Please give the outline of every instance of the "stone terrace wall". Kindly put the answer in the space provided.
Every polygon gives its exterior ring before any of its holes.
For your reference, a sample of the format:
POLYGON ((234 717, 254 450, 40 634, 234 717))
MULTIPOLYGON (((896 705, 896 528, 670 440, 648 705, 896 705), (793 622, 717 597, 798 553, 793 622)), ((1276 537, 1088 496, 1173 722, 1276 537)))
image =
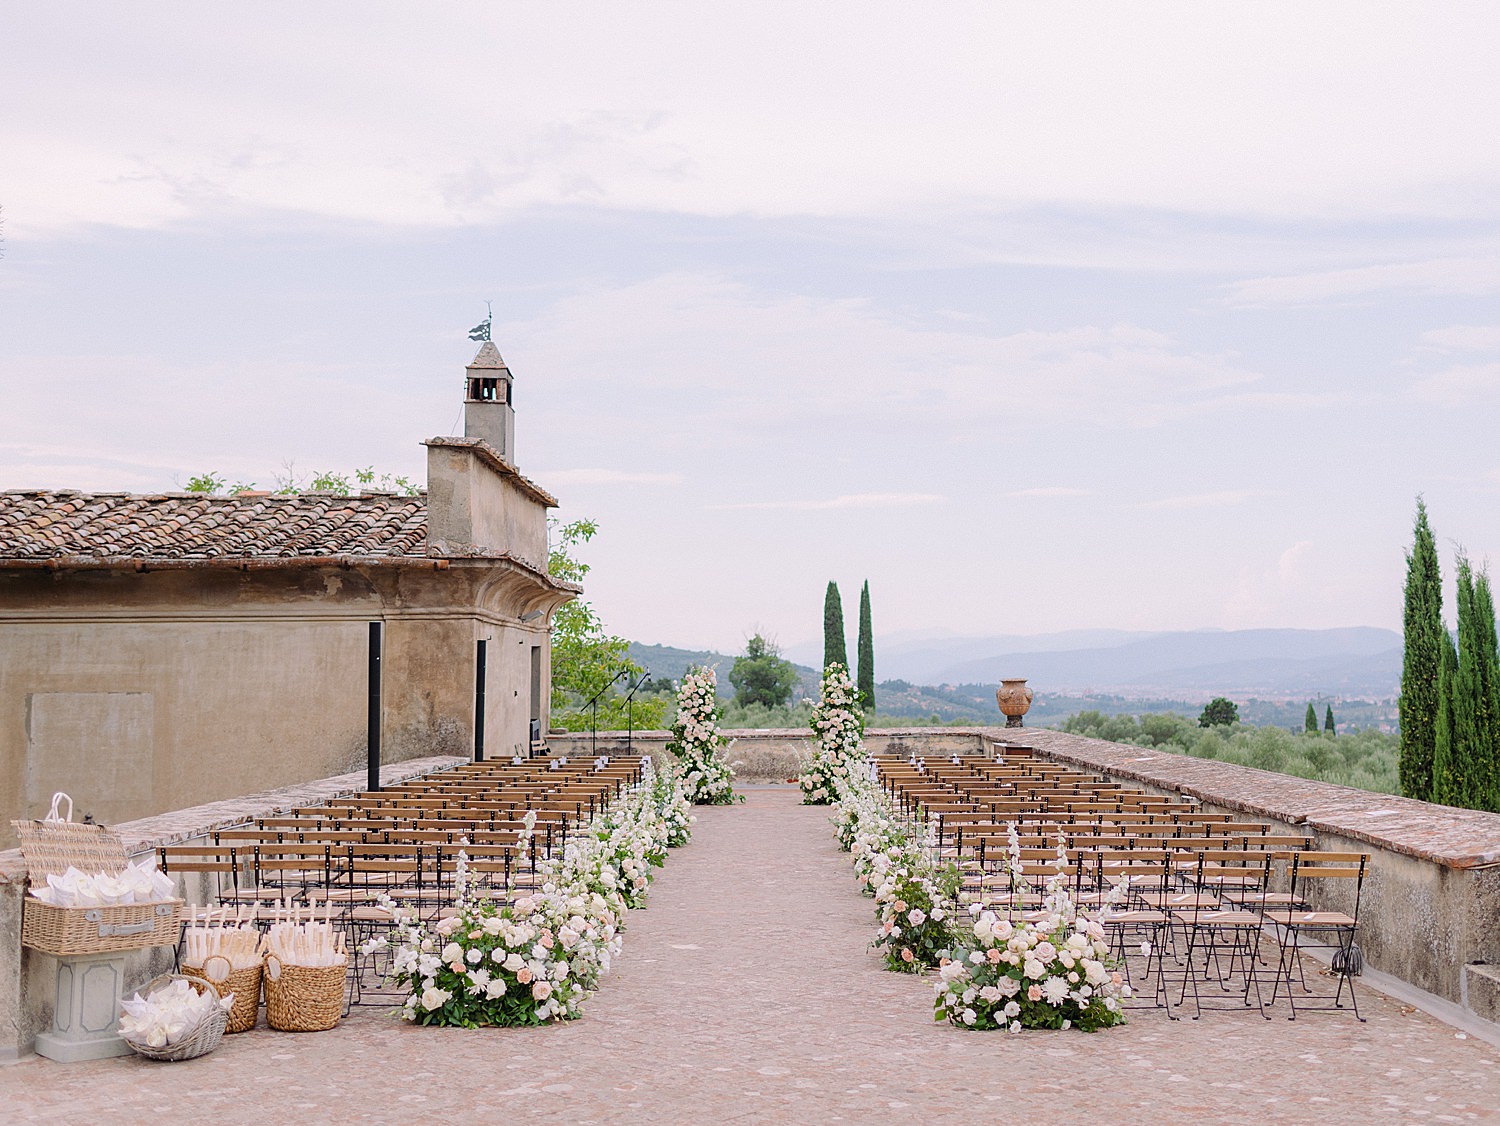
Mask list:
MULTIPOLYGON (((19 849, 0 851, 0 1063, 29 1053, 36 1034, 51 1026, 57 964, 56 958, 21 947, 21 920, 28 875, 19 849)), ((257 817, 278 815, 296 807, 321 804, 365 789, 366 773, 361 771, 184 809, 115 826, 132 860, 160 846, 203 842, 212 831, 238 825, 257 817)), ((172 967, 172 951, 164 947, 132 953, 127 960, 127 979, 133 989, 172 967)), ((391 785, 458 764, 466 759, 444 756, 434 756, 381 766, 381 783, 391 785)), ((182 889, 191 904, 194 900, 194 887, 182 889)))

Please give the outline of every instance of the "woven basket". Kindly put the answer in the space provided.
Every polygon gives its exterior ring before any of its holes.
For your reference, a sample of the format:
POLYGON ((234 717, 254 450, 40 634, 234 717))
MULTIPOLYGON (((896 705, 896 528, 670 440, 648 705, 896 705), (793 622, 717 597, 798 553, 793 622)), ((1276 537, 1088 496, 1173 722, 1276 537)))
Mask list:
POLYGON ((233 1034, 251 1030, 255 1027, 259 1009, 263 967, 261 963, 242 969, 229 968, 228 959, 221 956, 211 956, 204 967, 182 966, 180 972, 185 975, 200 977, 209 982, 221 997, 233 994, 234 999, 224 1032, 233 1034))
MULTIPOLYGON (((141 904, 92 907, 61 907, 41 902, 28 895, 23 906, 22 945, 56 956, 118 952, 176 943, 183 900, 176 898, 141 904)), ((32 887, 44 886, 48 874, 60 874, 72 865, 86 872, 117 874, 128 865, 123 845, 118 835, 100 825, 50 821, 13 821, 32 887)))
MULTIPOLYGON (((121 1035, 124 1042, 137 1053, 150 1059, 173 1062, 191 1059, 208 1054, 217 1047, 227 1024, 228 1014, 221 1008, 216 1006, 203 1017, 192 1031, 176 1042, 160 1047, 153 1047, 121 1035)), ((184 974, 165 974, 154 979, 137 992, 147 998, 158 989, 178 979, 185 980, 199 993, 214 992, 210 983, 200 978, 184 974)))
POLYGON ((267 1025, 274 1030, 296 1032, 320 1031, 332 1029, 342 1017, 347 965, 312 967, 284 964, 274 955, 267 955, 264 979, 267 1025))

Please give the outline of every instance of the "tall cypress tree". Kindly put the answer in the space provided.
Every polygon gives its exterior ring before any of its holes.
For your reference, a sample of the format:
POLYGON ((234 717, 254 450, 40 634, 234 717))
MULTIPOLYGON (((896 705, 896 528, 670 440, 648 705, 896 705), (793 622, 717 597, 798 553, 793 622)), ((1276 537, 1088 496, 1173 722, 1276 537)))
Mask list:
POLYGON ((1332 712, 1330 703, 1326 708, 1325 714, 1324 729, 1325 733, 1331 735, 1336 735, 1337 731, 1334 716, 1332 712))
POLYGON ((1315 734, 1319 731, 1318 720, 1314 704, 1310 701, 1307 705, 1304 721, 1304 732, 1310 734, 1315 734))
POLYGON ((862 586, 859 614, 857 657, 858 662, 857 687, 861 702, 866 711, 873 711, 875 706, 875 687, 873 645, 869 587, 867 579, 862 586))
POLYGON ((1442 620, 1442 586, 1438 558, 1423 499, 1418 498, 1414 529, 1414 544, 1407 558, 1408 570, 1404 595, 1404 656, 1399 710, 1400 724, 1399 778, 1404 795, 1422 800, 1444 800, 1433 796, 1435 735, 1439 712, 1439 674, 1447 632, 1442 620))
POLYGON ((1487 744, 1488 710, 1482 678, 1483 655, 1480 639, 1482 632, 1477 619, 1474 575, 1468 559, 1460 555, 1458 562, 1457 607, 1458 618, 1457 670, 1452 682, 1452 731, 1450 769, 1454 804, 1467 808, 1481 808, 1491 752, 1487 744))
POLYGON ((848 663, 843 615, 840 595, 835 581, 829 581, 825 598, 824 621, 825 636, 824 657, 823 666, 825 670, 833 663, 839 663, 847 670, 848 663))
POLYGON ((1460 805, 1452 766, 1453 758, 1454 716, 1453 695, 1457 674, 1458 656, 1452 636, 1444 629, 1439 642, 1440 658, 1432 759, 1429 779, 1430 785, 1428 796, 1424 799, 1447 805, 1460 805))
POLYGON ((1500 650, 1497 646, 1495 607, 1487 574, 1481 571, 1475 579, 1473 607, 1475 638, 1474 647, 1478 696, 1476 702, 1478 741, 1475 758, 1476 779, 1474 788, 1475 808, 1500 812, 1500 650))

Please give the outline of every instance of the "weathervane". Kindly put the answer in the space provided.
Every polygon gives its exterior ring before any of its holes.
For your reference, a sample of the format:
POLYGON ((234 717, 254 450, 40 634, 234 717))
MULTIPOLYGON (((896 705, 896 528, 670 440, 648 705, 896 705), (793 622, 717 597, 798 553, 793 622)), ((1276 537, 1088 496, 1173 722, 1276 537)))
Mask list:
POLYGON ((473 341, 490 341, 493 316, 491 303, 487 301, 487 316, 485 320, 469 331, 469 339, 473 341))

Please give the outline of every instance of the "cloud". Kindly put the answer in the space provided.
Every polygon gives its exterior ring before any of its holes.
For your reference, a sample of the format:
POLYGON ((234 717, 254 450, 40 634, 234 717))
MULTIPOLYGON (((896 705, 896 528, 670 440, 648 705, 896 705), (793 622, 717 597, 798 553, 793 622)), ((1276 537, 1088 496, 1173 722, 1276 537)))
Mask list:
POLYGON ((1009 332, 884 308, 872 300, 758 290, 718 274, 682 272, 569 295, 532 320, 501 326, 508 353, 540 352, 569 377, 566 393, 577 396, 578 408, 607 417, 658 400, 660 413, 690 424, 677 428, 671 440, 690 444, 706 434, 727 442, 751 442, 772 429, 778 435, 854 425, 896 441, 918 429, 968 437, 1029 424, 1081 423, 1115 428, 1155 426, 1252 387, 1261 377, 1226 355, 1187 347, 1172 335, 1130 323, 1009 332))
POLYGON ((8 108, 0 133, 16 230, 168 224, 234 209, 263 214, 290 211, 401 226, 467 226, 533 207, 585 202, 615 209, 707 215, 888 216, 946 207, 974 213, 1040 204, 1152 208, 1198 214, 1492 216, 1500 168, 1482 107, 1500 101, 1492 53, 1498 22, 1492 5, 1467 5, 1432 21, 1336 4, 1262 6, 1140 4, 1061 11, 970 3, 934 7, 915 22, 903 4, 782 5, 773 20, 753 6, 679 5, 646 19, 620 5, 585 4, 567 21, 548 5, 428 6, 417 21, 392 10, 335 4, 257 11, 100 9, 82 23, 58 6, 30 5, 7 22, 7 65, 0 77, 0 99, 8 108))
POLYGON ((1444 406, 1456 407, 1472 404, 1476 399, 1487 398, 1500 391, 1500 363, 1460 365, 1421 378, 1412 386, 1411 395, 1418 400, 1444 406))
POLYGON ((1307 305, 1343 298, 1355 298, 1392 290, 1475 296, 1500 292, 1500 256, 1485 257, 1460 257, 1371 265, 1345 269, 1248 279, 1233 284, 1228 291, 1229 303, 1252 306, 1285 304, 1307 305))
POLYGON ((681 474, 631 471, 605 468, 574 468, 572 469, 546 470, 536 472, 536 479, 563 485, 594 486, 625 485, 669 485, 681 483, 683 479, 681 474))
POLYGON ((1020 498, 1075 497, 1090 495, 1088 490, 1071 487, 1054 486, 1050 487, 1039 487, 1016 490, 1007 493, 1007 497, 1020 498))
POLYGON ((1139 503, 1133 507, 1154 510, 1207 508, 1233 506, 1255 498, 1275 495, 1265 490, 1226 490, 1215 492, 1177 496, 1139 503))
POLYGON ((864 493, 817 500, 789 500, 737 503, 706 506, 712 510, 775 510, 810 511, 855 508, 886 508, 936 504, 945 503, 948 498, 934 494, 910 493, 864 493))
POLYGON ((1455 325, 1444 328, 1426 331, 1421 336, 1422 343, 1435 348, 1452 351, 1500 351, 1500 325, 1481 326, 1455 325))

